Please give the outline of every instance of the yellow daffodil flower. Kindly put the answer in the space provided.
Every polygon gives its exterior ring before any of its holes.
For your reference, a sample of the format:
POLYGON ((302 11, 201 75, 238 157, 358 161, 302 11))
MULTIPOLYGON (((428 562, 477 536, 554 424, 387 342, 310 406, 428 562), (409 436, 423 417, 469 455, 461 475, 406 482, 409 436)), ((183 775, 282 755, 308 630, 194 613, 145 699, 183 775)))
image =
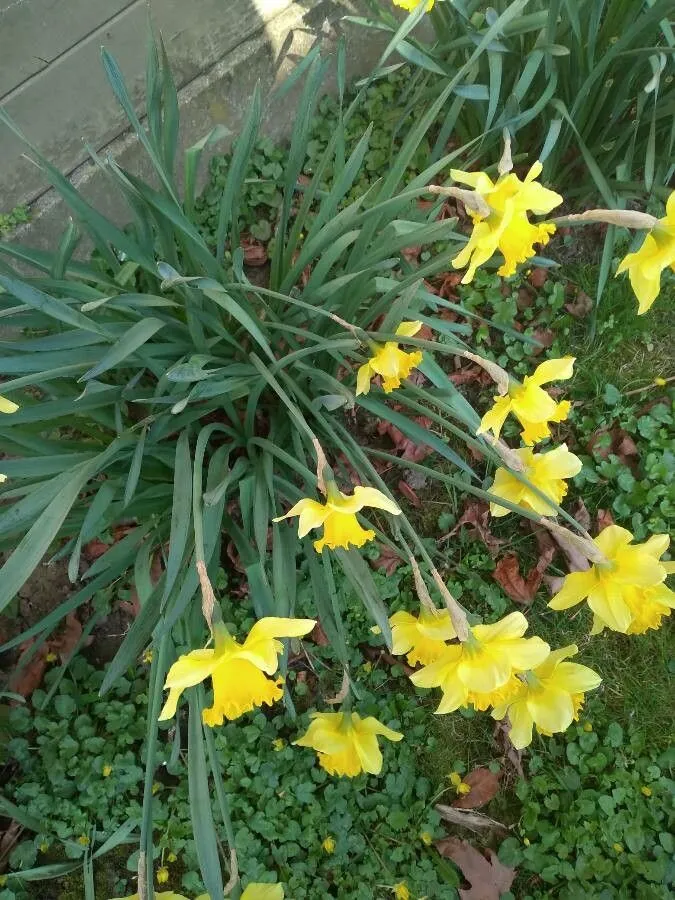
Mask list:
MULTIPOLYGON (((497 469, 494 480, 490 488, 490 492, 515 504, 541 515, 556 515, 555 508, 533 490, 532 486, 536 488, 558 506, 568 491, 565 479, 572 477, 582 470, 582 461, 567 449, 567 445, 563 444, 545 453, 534 453, 529 447, 512 451, 519 458, 523 465, 522 475, 530 484, 523 483, 509 470, 502 468, 497 469)), ((490 503, 490 512, 494 517, 506 516, 511 510, 495 503, 490 503)))
POLYGON ((251 883, 245 889, 241 895, 240 900, 284 900, 284 889, 282 884, 273 884, 251 883))
POLYGON ((17 404, 4 397, 0 395, 0 413, 9 414, 16 412, 19 408, 17 404))
POLYGON ((616 525, 609 525, 592 541, 607 561, 603 563, 595 563, 586 571, 573 572, 566 576, 561 589, 548 604, 553 610, 564 610, 576 605, 586 599, 595 616, 593 631, 597 633, 605 627, 626 634, 635 619, 640 622, 639 608, 647 589, 654 588, 662 584, 668 573, 666 567, 659 560, 668 547, 670 538, 666 535, 655 535, 643 544, 634 544, 631 532, 616 525))
POLYGON ((182 656, 170 667, 164 687, 169 689, 169 696, 159 716, 159 721, 170 719, 175 715, 178 700, 185 689, 196 685, 210 677, 212 681, 214 694, 212 707, 202 711, 203 723, 210 726, 222 725, 225 718, 232 720, 263 704, 271 705, 282 697, 281 679, 273 680, 267 677, 275 674, 278 667, 278 655, 283 652, 283 644, 276 638, 287 637, 300 637, 310 632, 316 624, 314 620, 268 617, 260 619, 253 626, 242 645, 233 639, 222 623, 214 625, 214 647, 196 650, 182 656))
MULTIPOLYGON (((189 900, 185 897, 172 891, 166 892, 155 892, 154 897, 158 900, 189 900)), ((139 894, 137 893, 124 898, 112 898, 112 900, 139 900, 139 894)), ((208 895, 201 895, 202 900, 205 898, 208 900, 208 895)), ((200 898, 196 899, 200 900, 200 898)))
MULTIPOLYGON (((398 7, 410 12, 417 8, 425 0, 393 0, 393 4, 398 7)), ((427 0, 426 5, 426 12, 429 12, 433 8, 435 0, 427 0)))
POLYGON ((396 900, 410 900, 411 896, 410 892, 407 886, 403 881, 399 883, 395 884, 392 888, 393 893, 396 900))
POLYGON ((506 685, 514 673, 525 671, 539 665, 547 657, 550 647, 539 637, 523 638, 529 624, 521 612, 514 612, 492 625, 475 625, 470 630, 468 640, 458 644, 448 645, 439 659, 410 676, 415 686, 427 688, 440 687, 444 693, 436 714, 449 713, 469 704, 473 693, 488 694, 506 685))
POLYGON ((311 716, 312 720, 306 733, 295 741, 295 745, 312 748, 317 751, 319 765, 332 775, 355 777, 364 772, 377 775, 381 772, 383 759, 376 736, 380 735, 396 742, 402 739, 403 735, 390 729, 373 717, 362 718, 356 713, 345 712, 325 713, 313 712, 311 716))
POLYGON ((661 272, 669 266, 675 273, 675 191, 669 195, 666 207, 666 216, 656 222, 646 236, 639 250, 625 256, 617 268, 616 276, 628 271, 631 286, 639 302, 638 314, 642 314, 650 309, 660 291, 661 272))
MULTIPOLYGON (((421 351, 409 352, 400 349, 398 343, 394 341, 388 341, 381 345, 373 344, 373 356, 363 365, 358 369, 356 395, 369 393, 371 379, 378 375, 382 377, 382 387, 386 394, 400 387, 401 381, 409 376, 411 371, 421 363, 423 356, 421 351)), ((396 334, 406 337, 412 337, 422 328, 422 321, 402 322, 396 330, 396 334)))
POLYGON ((335 853, 336 844, 335 840, 331 836, 327 836, 322 843, 322 849, 329 855, 335 853))
POLYGON ((550 435, 549 423, 565 421, 572 405, 567 401, 556 402, 541 386, 552 381, 565 380, 572 377, 575 358, 570 356, 558 359, 548 360, 540 364, 531 376, 525 376, 522 383, 511 381, 506 396, 494 396, 494 406, 483 417, 477 435, 491 430, 497 438, 509 413, 513 413, 523 426, 522 439, 526 444, 531 445, 550 435))
POLYGON ((468 697, 468 705, 479 711, 485 711, 491 707, 497 706, 502 704, 512 697, 519 688, 520 682, 516 675, 512 675, 510 679, 503 685, 495 690, 487 692, 470 691, 468 697))
MULTIPOLYGON (((651 629, 657 630, 661 625, 661 620, 670 614, 675 607, 675 593, 664 582, 653 587, 639 588, 628 588, 625 592, 623 598, 631 612, 632 620, 625 633, 630 634, 642 634, 651 629)), ((597 634, 602 632, 606 626, 601 617, 595 616, 591 634, 597 634)), ((675 563, 669 562, 661 563, 667 575, 675 572, 675 563)))
POLYGON ((394 613, 389 620, 392 632, 392 652, 396 655, 407 654, 407 661, 412 667, 418 663, 427 665, 439 658, 446 646, 446 641, 457 637, 448 610, 438 610, 434 613, 422 606, 418 618, 404 610, 394 613))
POLYGON ((401 515, 401 509, 380 491, 371 487, 356 486, 351 496, 343 494, 332 481, 326 485, 327 496, 325 505, 309 498, 304 498, 297 503, 284 515, 273 519, 274 523, 290 517, 299 516, 298 535, 301 539, 313 529, 323 526, 324 530, 322 537, 314 542, 315 550, 320 553, 325 545, 331 549, 347 548, 351 545, 359 548, 376 536, 372 529, 365 530, 359 522, 355 514, 365 507, 381 509, 393 515, 401 515))
POLYGON ((489 260, 498 249, 504 257, 504 262, 497 273, 504 276, 514 275, 517 265, 535 255, 534 244, 546 245, 556 228, 553 223, 531 223, 528 218, 528 211, 539 215, 548 213, 564 200, 561 196, 537 183, 536 179, 542 171, 542 164, 538 161, 532 165, 523 182, 512 172, 502 175, 494 183, 486 173, 451 170, 453 181, 468 185, 478 194, 489 207, 487 215, 471 210, 474 227, 469 241, 451 263, 457 268, 469 266, 461 281, 465 284, 472 282, 477 268, 489 260))
POLYGON ((511 728, 510 739, 516 749, 522 749, 532 742, 533 726, 541 734, 548 736, 554 733, 564 732, 574 720, 578 720, 579 712, 583 704, 585 692, 597 688, 601 682, 600 676, 587 666, 565 661, 579 652, 575 644, 551 652, 544 662, 524 675, 518 692, 506 703, 495 708, 491 715, 496 719, 502 719, 508 715, 511 728))

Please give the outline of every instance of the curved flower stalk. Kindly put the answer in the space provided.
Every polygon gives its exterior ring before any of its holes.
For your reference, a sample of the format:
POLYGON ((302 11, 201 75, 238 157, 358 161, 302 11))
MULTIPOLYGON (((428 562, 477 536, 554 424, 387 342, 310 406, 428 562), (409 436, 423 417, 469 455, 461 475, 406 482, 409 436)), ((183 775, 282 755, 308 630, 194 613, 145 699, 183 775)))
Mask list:
MULTIPOLYGON (((363 365, 358 369, 356 395, 369 393, 371 379, 376 376, 382 376, 382 387, 385 393, 389 393, 400 387, 401 381, 409 376, 412 370, 421 364, 423 353, 419 351, 410 352, 401 350, 396 341, 388 341, 383 344, 372 343, 373 356, 363 365)), ((418 333, 422 326, 422 321, 401 322, 396 330, 396 334, 405 337, 411 337, 418 333)))
POLYGON ((669 537, 664 534, 654 535, 643 544, 634 544, 631 532, 614 524, 604 529, 592 542, 604 559, 596 562, 586 571, 573 572, 566 576, 561 589, 548 604, 554 611, 567 609, 586 600, 594 615, 593 634, 606 628, 623 633, 641 633, 649 628, 658 628, 662 617, 669 614, 674 605, 675 596, 663 583, 672 568, 671 564, 660 562, 660 558, 669 546, 669 537))
POLYGON ((485 263, 499 250, 505 259, 498 271, 498 275, 509 276, 514 274, 517 266, 535 255, 534 244, 546 245, 557 228, 552 222, 530 223, 528 216, 529 211, 539 215, 547 214, 563 202, 562 196, 535 181, 543 169, 541 162, 536 161, 522 181, 514 172, 503 172, 495 183, 486 173, 451 170, 453 180, 471 187, 486 209, 478 203, 469 209, 474 226, 468 243, 451 262, 457 268, 468 267, 461 281, 465 284, 472 282, 477 268, 485 263))
POLYGON ((524 638, 528 625, 523 613, 514 612, 492 625, 476 625, 471 628, 467 640, 457 644, 448 645, 441 656, 434 662, 411 675, 411 680, 416 686, 425 688, 440 687, 443 693, 442 699, 436 712, 440 714, 452 712, 464 706, 473 705, 484 709, 494 701, 491 695, 507 686, 514 674, 537 666, 549 655, 550 647, 539 637, 524 638))
POLYGON ((401 509, 380 491, 371 487, 356 486, 352 495, 345 495, 339 490, 334 482, 329 480, 326 484, 326 504, 304 497, 284 515, 274 518, 275 523, 291 517, 299 516, 298 535, 301 539, 312 530, 323 526, 323 536, 314 542, 315 550, 320 553, 326 545, 329 549, 346 548, 352 545, 358 548, 375 537, 375 532, 371 529, 365 530, 358 521, 356 514, 366 507, 384 510, 392 515, 401 515, 401 509))
POLYGON ((319 765, 332 775, 355 777, 364 772, 377 775, 382 771, 383 758, 377 739, 378 735, 395 742, 402 740, 403 735, 387 727, 373 717, 361 718, 356 712, 345 712, 325 713, 315 712, 311 714, 312 721, 304 735, 294 741, 294 745, 311 748, 317 751, 319 765))
POLYGON ((597 688, 601 682, 600 676, 587 666, 565 661, 579 652, 575 644, 551 652, 541 664, 518 678, 518 685, 508 700, 501 704, 496 704, 492 714, 494 719, 502 719, 507 715, 511 727, 509 737, 516 749, 521 749, 531 744, 534 726, 540 734, 547 736, 565 731, 573 721, 577 720, 587 691, 597 688))
POLYGON ((283 696, 282 679, 271 680, 278 668, 278 657, 283 651, 283 644, 277 639, 283 637, 300 637, 309 633, 316 624, 313 619, 261 618, 254 624, 243 644, 237 643, 221 622, 213 625, 214 647, 192 651, 180 657, 171 667, 164 686, 169 689, 169 696, 159 716, 159 721, 170 719, 175 715, 179 698, 186 688, 195 686, 208 678, 212 680, 214 696, 212 706, 202 712, 203 723, 210 726, 222 725, 225 719, 232 720, 263 704, 271 705, 283 696))
POLYGON ((482 434, 490 429, 498 438, 505 421, 511 412, 523 426, 522 437, 525 444, 532 445, 551 435, 549 424, 561 422, 566 419, 571 408, 570 401, 556 401, 543 389, 543 385, 552 381, 565 380, 572 377, 575 358, 568 356, 558 359, 551 359, 540 364, 532 375, 525 376, 522 383, 515 380, 510 380, 505 397, 498 395, 494 397, 494 405, 482 418, 477 434, 482 434))
MULTIPOLYGON (((529 447, 512 451, 522 465, 521 472, 527 483, 518 479, 509 470, 502 468, 497 469, 494 480, 490 488, 490 492, 528 510, 546 516, 552 516, 557 513, 552 504, 559 505, 567 493, 568 488, 564 480, 579 474, 582 468, 582 461, 567 449, 566 443, 544 453, 534 453, 529 447), (551 500, 551 504, 533 490, 532 486, 551 500)), ((496 503, 490 503, 490 512, 494 517, 506 516, 511 510, 496 503)))
POLYGON ((428 665, 440 657, 447 646, 446 642, 457 637, 456 631, 454 627, 448 610, 432 610, 423 605, 417 617, 405 611, 397 611, 389 620, 392 632, 392 653, 396 655, 406 654, 408 663, 412 666, 417 664, 428 665))

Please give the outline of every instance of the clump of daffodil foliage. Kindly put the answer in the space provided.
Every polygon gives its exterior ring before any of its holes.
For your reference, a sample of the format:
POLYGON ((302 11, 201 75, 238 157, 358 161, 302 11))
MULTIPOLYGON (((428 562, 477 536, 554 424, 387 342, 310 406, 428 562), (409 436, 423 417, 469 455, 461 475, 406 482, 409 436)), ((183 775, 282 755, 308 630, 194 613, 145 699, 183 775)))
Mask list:
MULTIPOLYGON (((0 272, 0 310, 22 335, 9 348, 9 374, 27 373, 2 384, 0 432, 13 458, 3 462, 7 508, 0 518, 0 533, 16 545, 0 573, 0 608, 7 606, 52 544, 78 582, 83 546, 107 532, 118 538, 85 572, 67 611, 124 578, 138 595, 138 613, 100 686, 104 695, 145 650, 150 660, 143 800, 136 867, 138 882, 168 884, 155 791, 161 729, 171 728, 174 764, 184 749, 193 844, 202 882, 185 886, 193 894, 303 897, 293 866, 306 838, 276 854, 273 842, 282 812, 275 773, 258 781, 260 733, 284 720, 283 752, 294 772, 308 772, 293 799, 321 788, 326 803, 355 791, 370 775, 406 799, 399 815, 367 794, 349 827, 361 842, 382 820, 408 826, 413 810, 427 816, 428 784, 395 787, 396 754, 418 751, 433 718, 424 704, 407 718, 385 688, 375 694, 360 685, 338 583, 348 581, 387 648, 417 665, 405 687, 431 690, 437 716, 482 714, 501 721, 516 750, 569 729, 602 679, 574 643, 543 640, 520 611, 507 611, 494 622, 478 621, 469 598, 459 603, 438 568, 439 553, 419 535, 390 467, 411 468, 439 485, 465 488, 488 502, 497 519, 513 512, 536 523, 575 552, 579 570, 569 573, 548 606, 561 611, 586 600, 594 615, 593 640, 605 629, 629 635, 659 628, 673 606, 665 533, 637 543, 629 530, 608 524, 595 539, 559 505, 580 462, 556 436, 572 409, 559 384, 573 379, 575 358, 568 353, 545 361, 520 378, 468 347, 466 328, 440 316, 445 307, 461 318, 463 309, 426 290, 424 278, 455 267, 465 285, 493 261, 504 278, 530 262, 563 223, 573 228, 597 221, 647 231, 640 248, 623 259, 642 313, 655 301, 663 269, 673 267, 670 197, 663 220, 641 212, 599 209, 548 219, 564 198, 538 181, 543 167, 535 157, 522 178, 514 170, 508 131, 496 175, 454 169, 455 149, 404 184, 408 165, 463 73, 460 69, 408 133, 386 177, 373 185, 370 199, 343 204, 366 155, 370 127, 346 160, 344 128, 361 94, 345 110, 309 184, 300 180, 304 146, 326 63, 313 50, 291 146, 265 286, 250 281, 238 214, 240 189, 262 116, 262 100, 256 91, 223 187, 213 249, 194 226, 196 165, 211 135, 186 153, 184 195, 178 190, 173 104, 176 89, 157 47, 148 63, 148 127, 131 117, 159 178, 160 193, 110 164, 110 171, 137 220, 124 232, 102 218, 30 148, 89 230, 102 265, 68 264, 78 236, 69 231, 52 264, 24 249, 3 250, 46 271, 44 279, 25 281, 9 265, 0 272), (377 540, 409 564, 417 600, 405 617, 388 607, 365 559, 377 540), (406 461, 374 446, 354 426, 356 407, 432 450, 450 469, 406 461), (241 576, 255 618, 228 622, 213 580, 226 547, 241 576), (303 680, 291 677, 301 661, 319 658, 312 646, 322 633, 341 681, 328 693, 317 677, 309 709, 300 709, 303 680), (495 383, 492 399, 474 408, 448 375, 447 357, 470 361, 495 383), (446 249, 415 269, 405 251, 444 240, 446 249), (249 771, 231 784, 248 728, 256 731, 249 771), (471 448, 497 469, 489 491, 467 458, 471 448), (447 197, 461 203, 470 222, 443 216, 447 197), (244 833, 256 820, 255 855, 247 853, 244 833), (521 429, 508 444, 500 436, 507 420, 521 429), (329 162, 339 169, 329 191, 322 180, 329 162), (231 799, 242 786, 248 789, 240 806, 231 799)), ((95 831, 78 835, 86 878, 96 854, 122 842, 137 825, 132 815, 105 844, 95 831)), ((371 897, 383 882, 346 868, 337 874, 331 858, 338 895, 371 897)), ((125 109, 130 104, 116 62, 103 53, 112 86, 125 109)), ((437 859, 418 862, 425 893, 436 896, 437 859)), ((337 859, 340 845, 332 834, 321 834, 317 850, 337 859)), ((409 897, 407 882, 386 872, 385 890, 409 897)), ((113 778, 115 762, 103 759, 100 778, 113 778)), ((41 633, 40 623, 5 646, 41 633)), ((21 133, 3 111, 0 117, 20 137, 21 133)))

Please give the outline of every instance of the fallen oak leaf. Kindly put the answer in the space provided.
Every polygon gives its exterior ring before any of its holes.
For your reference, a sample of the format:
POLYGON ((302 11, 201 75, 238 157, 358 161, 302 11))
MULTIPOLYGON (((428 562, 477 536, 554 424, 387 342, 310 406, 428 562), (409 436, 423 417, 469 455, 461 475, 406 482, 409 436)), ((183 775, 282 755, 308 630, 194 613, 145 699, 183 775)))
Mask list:
POLYGON ((510 554, 500 559, 491 575, 513 601, 525 606, 531 605, 540 586, 546 569, 551 562, 556 551, 556 546, 552 545, 541 553, 537 562, 524 579, 520 572, 520 563, 518 557, 514 554, 510 554))
POLYGON ((463 783, 468 785, 471 789, 468 793, 458 796, 452 803, 452 807, 460 809, 477 809, 484 805, 494 798, 499 791, 500 781, 499 776, 485 767, 478 767, 462 778, 463 783))
POLYGON ((381 549, 380 554, 376 559, 370 559, 371 568, 384 570, 386 576, 391 576, 403 562, 402 558, 396 550, 388 545, 383 545, 381 549))
POLYGON ((422 504, 420 499, 411 486, 404 480, 400 480, 397 485, 399 490, 415 508, 420 508, 422 504))
POLYGON ((501 895, 509 890, 515 878, 516 871, 502 864, 491 849, 487 850, 489 859, 466 841, 453 837, 449 837, 434 844, 443 857, 451 859, 457 866, 470 886, 468 889, 460 889, 458 893, 462 900, 500 900, 501 895))

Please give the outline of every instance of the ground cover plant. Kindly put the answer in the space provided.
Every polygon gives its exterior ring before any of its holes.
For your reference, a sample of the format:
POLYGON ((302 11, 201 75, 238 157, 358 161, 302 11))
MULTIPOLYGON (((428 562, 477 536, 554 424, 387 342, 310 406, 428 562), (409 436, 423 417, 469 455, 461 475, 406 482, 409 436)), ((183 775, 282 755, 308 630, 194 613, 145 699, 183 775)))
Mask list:
MULTIPOLYGON (((240 828, 251 807, 227 779, 241 786, 240 758, 247 727, 269 735, 283 723, 254 710, 283 701, 284 747, 273 748, 297 775, 298 758, 329 797, 349 802, 351 778, 393 774, 424 736, 414 696, 459 719, 487 724, 490 706, 517 752, 538 733, 564 732, 601 679, 567 637, 568 613, 546 611, 564 634, 530 628, 524 614, 494 605, 487 615, 468 597, 454 598, 436 541, 416 522, 417 493, 427 484, 481 499, 512 526, 519 512, 576 562, 561 572, 551 605, 563 609, 588 597, 593 612, 577 619, 593 629, 639 634, 660 625, 669 612, 667 541, 646 521, 642 543, 607 519, 593 541, 585 523, 557 505, 584 463, 563 444, 535 454, 527 447, 563 430, 573 414, 569 400, 553 398, 541 385, 571 378, 574 362, 568 351, 526 368, 517 381, 473 341, 474 324, 504 334, 504 353, 514 359, 516 341, 540 350, 541 341, 491 317, 491 323, 447 295, 452 286, 471 285, 497 249, 503 257, 498 275, 510 277, 561 226, 579 224, 575 216, 542 221, 563 199, 538 181, 538 163, 513 172, 510 137, 490 174, 451 169, 457 150, 416 173, 415 158, 464 68, 410 128, 384 178, 348 201, 368 150, 372 127, 349 149, 345 130, 368 88, 346 102, 342 48, 338 54, 338 124, 308 175, 306 146, 326 64, 315 50, 295 75, 306 79, 299 113, 284 170, 265 279, 251 279, 239 210, 261 111, 258 96, 226 168, 214 240, 194 225, 196 165, 208 139, 189 150, 185 162, 186 195, 179 200, 175 180, 176 95, 162 51, 152 47, 148 65, 149 130, 137 122, 114 60, 103 54, 111 84, 148 151, 162 186, 158 192, 108 161, 101 163, 128 200, 136 221, 123 231, 97 214, 38 153, 39 164, 64 195, 97 249, 89 265, 72 259, 79 232, 71 226, 54 256, 4 244, 0 275, 2 316, 22 333, 5 347, 2 415, 4 502, 0 526, 10 556, 1 572, 0 599, 7 607, 50 546, 81 586, 53 612, 4 644, 7 650, 29 640, 20 665, 46 650, 54 626, 93 599, 133 589, 133 622, 98 688, 105 700, 144 654, 149 666, 142 799, 119 825, 61 839, 82 860, 33 866, 29 847, 9 878, 8 891, 82 867, 85 894, 95 896, 94 863, 135 836, 137 893, 152 897, 165 883, 161 820, 156 773, 166 732, 175 763, 187 748, 184 770, 193 854, 182 890, 214 896, 299 896, 303 882, 289 866, 289 846, 257 868, 240 828), (383 552, 407 565, 409 607, 399 604, 366 562, 376 535, 383 552), (385 676, 376 703, 359 675, 374 668, 363 643, 398 659, 405 689, 394 703, 385 676), (239 576, 227 590, 245 591, 245 616, 235 614, 216 576, 225 553, 239 576), (511 412, 520 421, 525 448, 509 447, 499 435, 511 412), (465 366, 486 392, 459 391, 454 365, 465 366), (395 450, 362 430, 379 421, 395 450), (17 260, 43 273, 28 279, 15 268, 17 260), (459 204, 470 212, 469 235, 459 223, 459 204), (90 566, 86 550, 94 540, 104 545, 90 566), (351 632, 356 597, 362 638, 351 632), (214 693, 209 706, 201 683, 210 679, 214 693), (379 513, 357 520, 364 507, 379 513)), ((671 275, 672 200, 663 217, 598 209, 581 220, 647 230, 619 263, 646 313, 671 275)), ((429 783, 414 788, 408 767, 400 816, 391 817, 395 783, 373 815, 383 831, 432 826, 429 783)), ((414 870, 416 893, 444 884, 452 897, 459 876, 451 865, 414 851, 400 860, 414 870)), ((50 685, 55 694, 73 655, 109 609, 99 603, 50 685)), ((410 887, 381 862, 376 889, 409 897, 410 887)), ((477 60, 516 13, 510 6, 476 44, 477 60)), ((466 845, 442 845, 471 883, 466 845)), ((502 888, 513 875, 478 853, 502 888)), ((271 841, 272 816, 260 820, 260 837, 271 841)), ((519 431, 510 417, 503 434, 514 445, 519 431)), ((326 889, 341 897, 348 871, 326 889)), ((327 834, 323 854, 337 853, 337 838, 327 834)), ((645 416, 668 428, 670 411, 645 416)), ((113 777, 114 762, 102 761, 101 780, 113 777)), ((462 774, 454 767, 450 784, 462 794, 462 774)))

